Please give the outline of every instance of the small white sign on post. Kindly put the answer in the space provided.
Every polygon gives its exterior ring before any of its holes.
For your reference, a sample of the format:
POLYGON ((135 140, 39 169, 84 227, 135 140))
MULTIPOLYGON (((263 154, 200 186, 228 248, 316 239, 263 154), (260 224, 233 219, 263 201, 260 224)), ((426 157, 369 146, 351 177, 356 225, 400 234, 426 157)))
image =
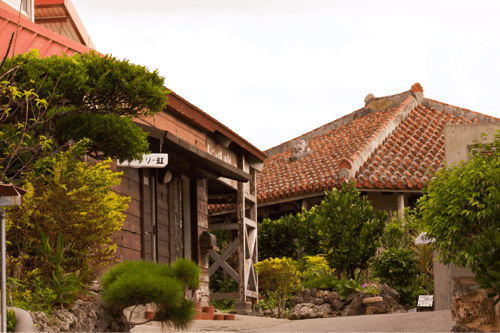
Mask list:
POLYGON ((428 237, 427 239, 427 234, 424 232, 423 231, 415 240, 415 244, 417 245, 421 245, 435 242, 436 240, 435 238, 429 239, 428 237))
POLYGON ((432 307, 433 305, 433 295, 419 295, 417 307, 432 307))
POLYGON ((0 207, 7 206, 17 206, 22 205, 22 198, 24 198, 20 195, 16 196, 4 196, 0 197, 0 207))
POLYGON ((168 163, 168 154, 144 154, 142 161, 134 160, 130 161, 126 160, 122 163, 118 161, 117 164, 118 167, 144 168, 161 168, 165 167, 168 163))

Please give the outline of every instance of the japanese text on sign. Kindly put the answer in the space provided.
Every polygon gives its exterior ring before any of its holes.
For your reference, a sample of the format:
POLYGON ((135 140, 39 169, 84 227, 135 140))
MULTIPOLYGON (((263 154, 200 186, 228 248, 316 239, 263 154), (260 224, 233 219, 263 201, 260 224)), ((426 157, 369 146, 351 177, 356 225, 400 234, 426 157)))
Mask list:
POLYGON ((142 161, 137 160, 127 161, 127 160, 122 163, 117 162, 117 166, 120 167, 144 168, 161 168, 165 167, 168 163, 168 154, 144 154, 142 161))

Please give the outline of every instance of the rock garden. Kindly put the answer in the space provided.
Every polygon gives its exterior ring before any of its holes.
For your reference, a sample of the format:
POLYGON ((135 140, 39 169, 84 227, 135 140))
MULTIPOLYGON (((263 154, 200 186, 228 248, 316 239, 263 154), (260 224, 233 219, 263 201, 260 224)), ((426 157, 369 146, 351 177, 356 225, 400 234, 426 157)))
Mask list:
POLYGON ((400 304, 400 296, 395 290, 387 286, 383 285, 378 288, 379 294, 368 294, 362 291, 353 292, 344 300, 340 300, 337 291, 319 290, 315 288, 302 290, 301 292, 292 298, 292 302, 296 304, 289 312, 289 319, 297 319, 320 318, 343 316, 352 316, 378 314, 407 312, 406 308, 400 304))

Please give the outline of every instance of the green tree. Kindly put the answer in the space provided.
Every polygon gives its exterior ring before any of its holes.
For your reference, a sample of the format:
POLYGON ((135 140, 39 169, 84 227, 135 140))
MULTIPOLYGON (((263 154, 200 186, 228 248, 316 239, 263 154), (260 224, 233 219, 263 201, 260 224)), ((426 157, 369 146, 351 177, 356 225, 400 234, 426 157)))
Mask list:
POLYGON ((361 197, 359 192, 353 184, 343 183, 340 191, 335 188, 327 193, 323 201, 318 205, 305 212, 305 216, 309 227, 315 230, 319 238, 319 247, 326 256, 331 267, 335 268, 338 278, 343 273, 352 279, 356 279, 355 274, 356 269, 364 270, 368 268, 368 260, 375 255, 377 249, 380 245, 379 239, 382 233, 387 216, 387 211, 376 211, 366 197, 361 197))
POLYGON ((103 290, 103 300, 107 303, 114 315, 121 317, 128 325, 127 332, 136 325, 144 324, 131 321, 133 309, 130 314, 130 318, 124 318, 123 311, 128 307, 152 303, 156 304, 156 316, 154 320, 159 321, 168 326, 172 326, 176 329, 187 329, 197 313, 193 301, 187 300, 184 296, 185 291, 189 289, 197 289, 199 285, 200 270, 197 264, 183 258, 179 258, 169 266, 146 261, 128 261, 117 264, 104 273, 100 279, 103 290))
POLYGON ((36 161, 48 152, 55 151, 71 140, 78 141, 84 138, 88 139, 85 153, 96 159, 116 158, 121 160, 139 158, 148 150, 147 134, 132 122, 132 118, 153 115, 162 110, 166 105, 166 97, 168 93, 163 86, 164 79, 158 75, 157 71, 150 71, 145 67, 132 64, 125 60, 120 60, 108 55, 102 55, 94 52, 60 57, 56 56, 40 58, 36 50, 25 54, 6 59, 0 71, 0 146, 0 163, 2 179, 15 179, 22 170, 30 170, 36 161))
POLYGON ((468 162, 461 161, 458 165, 453 164, 439 170, 425 190, 425 194, 418 202, 424 229, 427 233, 427 237, 436 239, 434 246, 440 252, 438 259, 445 264, 452 262, 460 267, 468 266, 475 272, 477 281, 485 288, 491 290, 490 296, 497 295, 500 291, 500 269, 498 265, 488 264, 500 251, 498 247, 500 241, 500 134, 495 134, 494 142, 489 144, 476 142, 473 148, 468 162))
POLYGON ((85 142, 66 151, 40 160, 34 171, 28 175, 24 186, 29 192, 23 197, 23 206, 8 212, 9 227, 7 237, 11 243, 8 249, 14 278, 33 278, 29 273, 36 269, 41 276, 52 276, 53 266, 38 249, 42 247, 41 229, 48 239, 49 244, 55 244, 61 232, 64 236, 64 241, 69 247, 64 253, 64 259, 61 265, 67 271, 74 272, 79 271, 81 279, 86 283, 96 278, 99 270, 115 261, 116 245, 110 237, 121 228, 130 198, 116 194, 110 187, 121 183, 120 174, 110 170, 110 160, 93 165, 76 159, 84 148, 85 142))
POLYGON ((279 258, 288 257, 297 260, 301 259, 304 255, 309 255, 313 256, 322 253, 318 246, 318 236, 314 229, 310 228, 306 221, 304 214, 300 213, 295 215, 291 214, 276 220, 265 219, 259 225, 258 239, 259 253, 259 258, 263 260, 270 258, 279 258))

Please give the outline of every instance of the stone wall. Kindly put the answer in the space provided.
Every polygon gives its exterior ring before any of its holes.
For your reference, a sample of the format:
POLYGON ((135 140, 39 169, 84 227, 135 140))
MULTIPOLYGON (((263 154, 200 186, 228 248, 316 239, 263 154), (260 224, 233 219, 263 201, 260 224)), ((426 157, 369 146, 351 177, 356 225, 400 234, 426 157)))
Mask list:
POLYGON ((452 278, 452 287, 451 293, 452 297, 451 306, 451 311, 452 317, 456 324, 451 331, 458 332, 487 332, 500 331, 500 303, 493 307, 495 299, 487 298, 487 291, 483 289, 479 289, 477 283, 473 277, 461 277, 457 278, 452 278))

